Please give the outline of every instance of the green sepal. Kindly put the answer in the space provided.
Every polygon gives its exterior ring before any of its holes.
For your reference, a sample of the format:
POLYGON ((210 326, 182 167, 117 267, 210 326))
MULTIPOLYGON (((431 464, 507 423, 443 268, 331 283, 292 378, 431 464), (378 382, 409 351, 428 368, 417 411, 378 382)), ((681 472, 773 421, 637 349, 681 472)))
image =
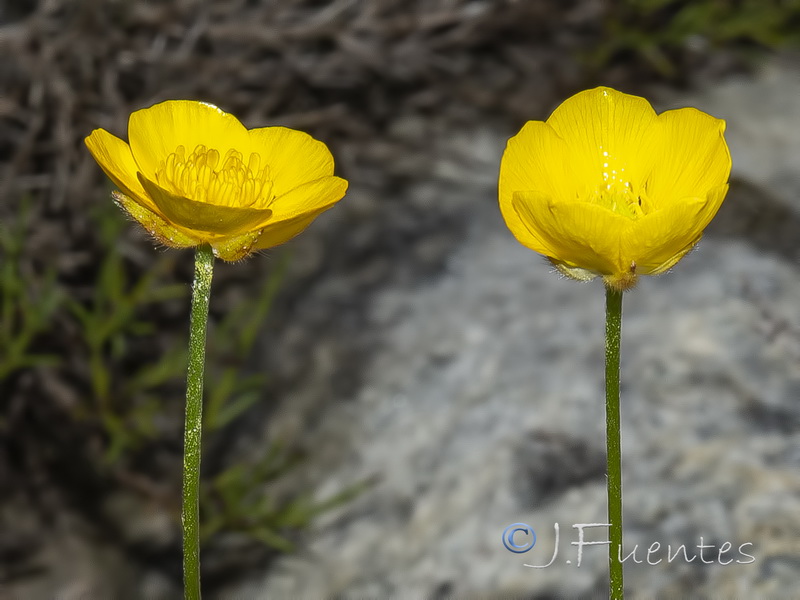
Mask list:
POLYGON ((113 191, 112 196, 116 204, 126 212, 160 243, 173 248, 185 248, 198 246, 203 241, 191 237, 184 232, 180 230, 152 211, 144 207, 131 198, 118 191, 113 191))

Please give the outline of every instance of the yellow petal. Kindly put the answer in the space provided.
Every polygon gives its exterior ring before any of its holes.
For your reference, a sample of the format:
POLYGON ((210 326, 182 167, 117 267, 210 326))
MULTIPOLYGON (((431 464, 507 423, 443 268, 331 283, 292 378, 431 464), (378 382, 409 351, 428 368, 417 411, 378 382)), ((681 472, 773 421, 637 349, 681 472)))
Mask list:
POLYGON ((106 174, 112 181, 126 196, 131 197, 151 211, 155 208, 138 180, 137 175, 138 167, 133 158, 129 145, 121 139, 102 129, 96 129, 84 140, 90 152, 106 174))
POLYGON ((703 231, 716 213, 729 187, 725 184, 714 188, 707 197, 697 198, 685 198, 632 223, 623 236, 622 249, 623 260, 636 263, 636 272, 640 274, 656 275, 669 269, 676 263, 699 241, 703 231))
POLYGON ((693 108, 668 111, 659 116, 660 146, 657 153, 659 158, 654 167, 648 183, 648 191, 654 206, 663 206, 687 197, 705 197, 710 190, 727 182, 731 168, 731 157, 724 138, 725 122, 693 108))
POLYGON ((166 246, 180 248, 198 246, 203 240, 170 224, 155 212, 149 210, 123 193, 114 191, 112 195, 117 205, 124 209, 130 216, 138 222, 155 238, 166 246))
POLYGON ((552 114, 547 122, 566 143, 569 149, 569 170, 574 181, 583 183, 590 192, 602 185, 631 183, 634 189, 638 189, 649 172, 656 157, 651 149, 655 142, 649 131, 657 117, 650 104, 643 98, 622 93, 606 87, 600 87, 576 94, 562 103, 552 114))
POLYGON ((548 249, 544 254, 557 262, 565 263, 570 268, 578 267, 601 274, 611 274, 624 270, 620 255, 620 238, 630 220, 601 206, 584 202, 554 202, 549 198, 537 192, 516 192, 513 197, 513 204, 522 221, 534 235, 544 243, 548 249))
POLYGON ((214 235, 202 237, 205 242, 217 236, 234 236, 260 229, 272 216, 272 211, 268 209, 241 208, 215 205, 191 200, 171 193, 139 174, 139 180, 160 211, 168 221, 181 228, 214 235))
POLYGON ((272 206, 274 212, 273 216, 263 229, 261 236, 255 244, 256 249, 268 248, 284 243, 301 232, 320 214, 331 207, 344 196, 348 183, 344 180, 337 177, 326 177, 298 187, 281 197, 275 200, 272 206))
POLYGON ((328 208, 343 197, 348 187, 348 182, 338 177, 330 176, 311 181, 296 187, 274 200, 270 207, 273 212, 270 224, 291 219, 328 208))
POLYGON ((535 191, 547 197, 568 200, 575 199, 574 182, 566 175, 566 145, 550 126, 540 121, 529 121, 518 134, 509 140, 501 161, 498 188, 500 209, 507 226, 522 244, 542 254, 546 254, 546 245, 522 221, 513 205, 513 197, 516 192, 527 191, 535 191))
POLYGON ((266 127, 254 129, 249 132, 252 150, 261 156, 261 164, 269 165, 269 176, 273 183, 272 193, 279 197, 300 185, 333 174, 334 164, 333 157, 325 144, 302 132, 282 127, 266 127))
POLYGON ((264 228, 260 236, 254 244, 254 249, 265 249, 277 246, 284 243, 299 234, 311 224, 316 217, 330 207, 325 207, 319 211, 269 225, 264 228))
POLYGON ((194 101, 174 100, 160 103, 148 108, 132 113, 129 120, 128 132, 132 153, 141 173, 149 180, 154 181, 156 172, 162 162, 182 144, 188 156, 201 144, 210 149, 216 149, 222 157, 231 149, 235 149, 247 159, 251 151, 248 131, 235 117, 210 104, 194 101))

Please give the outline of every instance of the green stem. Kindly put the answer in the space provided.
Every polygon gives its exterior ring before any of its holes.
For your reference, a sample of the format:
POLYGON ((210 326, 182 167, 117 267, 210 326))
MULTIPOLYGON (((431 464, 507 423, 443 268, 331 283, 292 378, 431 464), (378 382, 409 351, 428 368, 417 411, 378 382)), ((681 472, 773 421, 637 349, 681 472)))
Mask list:
POLYGON ((196 249, 194 278, 191 310, 184 443, 184 472, 182 496, 183 562, 185 591, 184 598, 188 600, 199 600, 201 596, 200 586, 199 537, 199 497, 202 419, 203 379, 205 356, 206 334, 214 257, 212 248, 206 244, 196 249))
POLYGON ((622 491, 620 425, 620 348, 623 292, 606 287, 606 346, 605 351, 606 413, 607 461, 608 511, 609 535, 610 544, 609 549, 610 593, 611 600, 622 600, 624 592, 623 583, 623 565, 620 559, 622 544, 622 491))

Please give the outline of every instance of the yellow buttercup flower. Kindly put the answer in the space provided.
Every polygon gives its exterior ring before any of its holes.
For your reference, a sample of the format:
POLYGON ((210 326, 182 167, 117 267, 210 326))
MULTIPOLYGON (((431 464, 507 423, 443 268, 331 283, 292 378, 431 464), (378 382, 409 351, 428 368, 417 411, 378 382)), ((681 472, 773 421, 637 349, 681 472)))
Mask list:
POLYGON ((160 242, 172 247, 193 247, 208 243, 217 257, 230 261, 237 260, 257 250, 276 246, 299 234, 320 214, 342 198, 348 182, 333 175, 334 161, 327 147, 307 134, 283 127, 267 127, 248 130, 233 116, 210 104, 176 99, 134 112, 130 117, 128 129, 129 144, 102 129, 95 130, 84 140, 96 161, 121 191, 113 194, 116 201, 160 242))
POLYGON ((561 104, 545 122, 531 120, 508 143, 500 166, 499 195, 500 209, 510 230, 522 244, 549 258, 562 273, 581 280, 602 276, 608 286, 621 291, 635 286, 638 275, 657 275, 669 269, 699 241, 706 226, 717 212, 727 192, 732 159, 724 139, 725 123, 691 107, 656 114, 646 99, 601 87, 576 94, 561 104))

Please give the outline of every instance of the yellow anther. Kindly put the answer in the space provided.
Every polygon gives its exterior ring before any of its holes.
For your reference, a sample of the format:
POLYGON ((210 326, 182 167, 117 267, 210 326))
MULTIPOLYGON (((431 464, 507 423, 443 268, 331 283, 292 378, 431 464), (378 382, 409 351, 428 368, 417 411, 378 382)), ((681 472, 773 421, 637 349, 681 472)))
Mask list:
POLYGON ((198 144, 187 159, 185 147, 179 145, 174 152, 168 156, 156 174, 159 184, 168 186, 175 193, 196 201, 223 206, 265 208, 272 202, 272 183, 269 177, 269 165, 263 165, 259 154, 251 152, 245 165, 242 153, 234 149, 228 150, 221 161, 219 151, 198 144))

